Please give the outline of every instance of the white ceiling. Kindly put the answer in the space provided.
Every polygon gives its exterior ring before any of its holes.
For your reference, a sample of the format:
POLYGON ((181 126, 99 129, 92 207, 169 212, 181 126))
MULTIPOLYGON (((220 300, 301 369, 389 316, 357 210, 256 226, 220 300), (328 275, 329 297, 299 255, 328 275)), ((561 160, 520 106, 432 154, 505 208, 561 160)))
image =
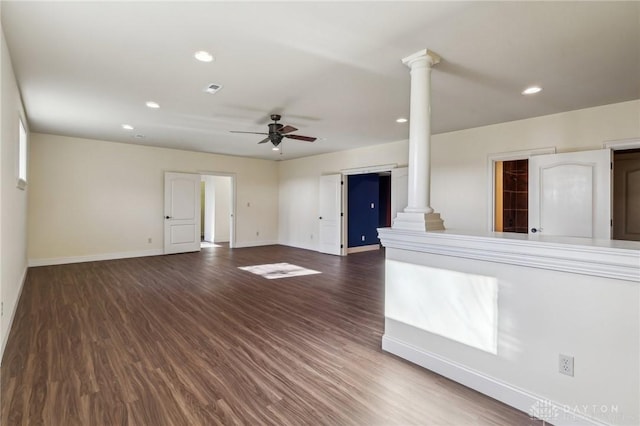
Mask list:
POLYGON ((168 2, 21 2, 4 0, 1 5, 2 23, 28 116, 31 131, 261 158, 279 159, 269 144, 257 145, 262 136, 230 134, 230 130, 265 131, 269 112, 281 112, 284 122, 299 128, 298 134, 320 137, 315 143, 284 140, 284 158, 292 158, 400 140, 408 138, 408 124, 396 124, 395 119, 409 114, 410 75, 400 59, 427 47, 444 58, 433 70, 433 130, 439 133, 640 98, 640 2, 168 2), (192 57, 197 49, 213 52, 216 61, 202 64, 192 57), (539 95, 525 97, 519 92, 532 83, 544 87, 539 95), (215 96, 202 91, 210 82, 224 86, 215 96), (149 99, 162 105, 157 111, 144 106, 149 99), (123 122, 136 126, 132 133, 121 129, 123 122))

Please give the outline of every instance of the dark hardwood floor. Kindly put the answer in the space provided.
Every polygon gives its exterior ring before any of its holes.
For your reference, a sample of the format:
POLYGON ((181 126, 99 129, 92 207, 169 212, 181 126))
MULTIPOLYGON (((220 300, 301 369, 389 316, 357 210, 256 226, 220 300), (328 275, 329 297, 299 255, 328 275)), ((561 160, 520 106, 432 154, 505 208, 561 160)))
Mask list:
POLYGON ((417 424, 424 425, 510 425, 537 424, 528 415, 380 350, 383 329, 384 261, 383 252, 360 253, 343 258, 279 246, 246 249, 210 248, 196 253, 33 268, 29 271, 1 368, 1 425, 179 425, 252 424, 296 425, 305 424, 357 425, 417 424), (284 262, 319 270, 323 274, 268 280, 236 268, 240 266, 284 262))

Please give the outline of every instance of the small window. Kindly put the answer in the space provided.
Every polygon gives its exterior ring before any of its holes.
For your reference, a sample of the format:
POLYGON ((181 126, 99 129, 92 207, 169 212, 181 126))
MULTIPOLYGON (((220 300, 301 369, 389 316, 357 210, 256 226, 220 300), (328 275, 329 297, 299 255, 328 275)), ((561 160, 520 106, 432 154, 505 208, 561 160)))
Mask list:
POLYGON ((19 141, 18 164, 18 188, 24 189, 27 183, 27 134, 25 128, 21 119, 19 119, 19 141))

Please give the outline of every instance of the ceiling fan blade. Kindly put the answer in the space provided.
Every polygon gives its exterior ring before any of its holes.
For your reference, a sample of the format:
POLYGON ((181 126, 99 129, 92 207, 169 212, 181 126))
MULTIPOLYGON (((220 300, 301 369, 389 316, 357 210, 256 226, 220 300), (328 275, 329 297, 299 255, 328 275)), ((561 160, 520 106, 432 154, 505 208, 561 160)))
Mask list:
POLYGON ((253 134, 268 135, 268 133, 260 132, 256 132, 238 131, 229 131, 232 133, 236 133, 253 134))
POLYGON ((298 130, 298 129, 294 127, 289 125, 286 125, 282 127, 277 130, 282 134, 290 133, 298 130))
POLYGON ((283 135, 284 137, 298 140, 310 142, 314 142, 317 138, 313 137, 297 135, 283 135))
POLYGON ((262 144, 270 141, 270 138, 268 137, 264 139, 259 142, 258 143, 258 144, 262 144))

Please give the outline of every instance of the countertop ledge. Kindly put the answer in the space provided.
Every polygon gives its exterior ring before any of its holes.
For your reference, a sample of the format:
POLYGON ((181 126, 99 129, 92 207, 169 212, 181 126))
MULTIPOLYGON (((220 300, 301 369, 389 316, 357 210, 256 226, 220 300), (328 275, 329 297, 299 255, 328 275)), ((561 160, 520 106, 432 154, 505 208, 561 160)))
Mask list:
POLYGON ((463 232, 454 230, 423 232, 379 228, 378 233, 384 247, 502 263, 623 280, 640 284, 640 242, 613 240, 604 240, 536 235, 504 233, 485 233, 463 232))

